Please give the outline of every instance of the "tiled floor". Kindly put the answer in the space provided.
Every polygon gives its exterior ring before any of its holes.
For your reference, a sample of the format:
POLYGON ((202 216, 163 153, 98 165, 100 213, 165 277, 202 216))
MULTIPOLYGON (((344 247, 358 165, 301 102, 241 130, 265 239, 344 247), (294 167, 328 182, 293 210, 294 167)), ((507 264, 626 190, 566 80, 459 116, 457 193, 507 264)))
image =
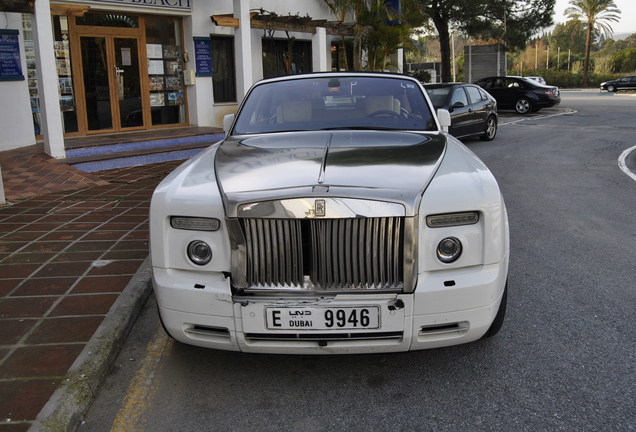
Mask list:
POLYGON ((0 152, 0 167, 3 179, 6 200, 10 202, 17 199, 57 192, 108 184, 107 182, 92 174, 88 174, 60 162, 44 153, 40 144, 21 149, 0 152))
POLYGON ((0 159, 7 203, 0 208, 0 432, 26 431, 61 381, 65 374, 148 254, 148 221, 149 199, 158 182, 183 161, 176 161, 101 172, 94 175, 84 173, 48 157, 35 146, 26 150, 1 152, 0 159))

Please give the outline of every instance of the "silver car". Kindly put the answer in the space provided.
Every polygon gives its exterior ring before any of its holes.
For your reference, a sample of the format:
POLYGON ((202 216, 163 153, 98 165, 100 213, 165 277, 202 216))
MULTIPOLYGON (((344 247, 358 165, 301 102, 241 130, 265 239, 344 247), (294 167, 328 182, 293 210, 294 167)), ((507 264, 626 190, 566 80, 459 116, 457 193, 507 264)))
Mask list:
POLYGON ((537 82, 543 85, 547 85, 547 84, 544 78, 539 76, 528 76, 524 77, 527 78, 537 82))
POLYGON ((459 141, 443 131, 450 124, 449 111, 440 110, 440 121, 420 82, 403 75, 367 73, 325 73, 268 79, 254 84, 237 113, 226 118, 227 137, 182 165, 158 186, 151 200, 150 219, 152 271, 160 318, 167 332, 181 342, 210 348, 258 353, 339 354, 406 351, 462 344, 496 334, 502 326, 506 308, 509 253, 508 215, 497 182, 483 163, 459 141))

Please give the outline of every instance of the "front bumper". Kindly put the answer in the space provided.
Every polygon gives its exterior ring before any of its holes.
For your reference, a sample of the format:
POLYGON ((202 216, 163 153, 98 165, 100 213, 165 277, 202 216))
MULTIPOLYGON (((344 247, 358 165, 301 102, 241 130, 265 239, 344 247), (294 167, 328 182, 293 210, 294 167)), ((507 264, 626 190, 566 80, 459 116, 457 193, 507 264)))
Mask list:
POLYGON ((161 319, 166 329, 175 339, 188 344, 216 349, 260 353, 299 354, 331 354, 397 352, 449 346, 475 341, 485 334, 496 316, 506 284, 508 256, 501 263, 487 266, 477 266, 458 270, 423 273, 418 274, 418 284, 413 294, 397 294, 351 293, 327 297, 287 296, 232 297, 229 281, 223 274, 169 270, 153 267, 153 280, 161 319), (272 306, 285 307, 298 305, 312 307, 344 308, 359 306, 379 308, 381 326, 376 329, 335 330, 326 332, 300 328, 293 331, 268 329, 265 323, 265 309, 272 306))

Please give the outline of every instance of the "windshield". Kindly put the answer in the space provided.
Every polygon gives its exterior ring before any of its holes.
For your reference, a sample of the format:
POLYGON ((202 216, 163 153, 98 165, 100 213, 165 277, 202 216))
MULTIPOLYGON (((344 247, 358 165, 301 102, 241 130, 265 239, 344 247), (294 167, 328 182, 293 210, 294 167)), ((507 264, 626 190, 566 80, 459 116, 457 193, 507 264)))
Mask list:
POLYGON ((385 77, 315 77, 266 83, 257 86, 251 91, 238 116, 233 134, 253 134, 305 130, 360 129, 405 130, 437 130, 436 124, 420 87, 414 81, 385 77))

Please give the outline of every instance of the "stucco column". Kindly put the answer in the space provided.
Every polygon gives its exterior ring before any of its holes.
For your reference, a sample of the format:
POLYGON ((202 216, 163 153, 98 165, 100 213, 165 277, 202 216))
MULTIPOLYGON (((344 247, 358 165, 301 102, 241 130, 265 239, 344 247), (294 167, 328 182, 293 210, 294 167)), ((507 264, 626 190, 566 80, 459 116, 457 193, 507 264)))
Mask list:
POLYGON ((234 17, 239 19, 239 27, 236 31, 235 42, 236 49, 235 56, 237 83, 237 98, 240 102, 247 92, 253 83, 252 45, 251 37, 250 10, 249 0, 233 0, 234 17))
POLYGON ((317 27, 316 32, 312 38, 312 52, 313 72, 325 72, 330 70, 329 58, 330 52, 330 45, 328 45, 326 30, 324 27, 317 27))
POLYGON ((64 158, 65 154, 62 119, 59 100, 58 81, 53 45, 53 33, 49 0, 38 0, 34 2, 35 10, 32 23, 37 69, 38 88, 40 101, 41 129, 43 135, 45 152, 55 158, 64 158))
MULTIPOLYGON (((195 85, 185 87, 188 95, 188 111, 190 124, 200 126, 215 126, 214 116, 215 108, 214 104, 209 102, 213 99, 213 86, 211 77, 195 77, 195 85)), ((209 34, 208 28, 202 28, 199 20, 194 21, 191 15, 184 18, 184 48, 189 54, 189 60, 186 64, 186 69, 196 70, 194 37, 209 34), (194 27, 197 24, 198 28, 194 27)), ((193 4, 193 15, 198 14, 203 15, 208 12, 206 5, 201 2, 197 2, 193 4)))
POLYGON ((400 48, 397 51, 397 72, 400 73, 404 73, 404 49, 400 48))

